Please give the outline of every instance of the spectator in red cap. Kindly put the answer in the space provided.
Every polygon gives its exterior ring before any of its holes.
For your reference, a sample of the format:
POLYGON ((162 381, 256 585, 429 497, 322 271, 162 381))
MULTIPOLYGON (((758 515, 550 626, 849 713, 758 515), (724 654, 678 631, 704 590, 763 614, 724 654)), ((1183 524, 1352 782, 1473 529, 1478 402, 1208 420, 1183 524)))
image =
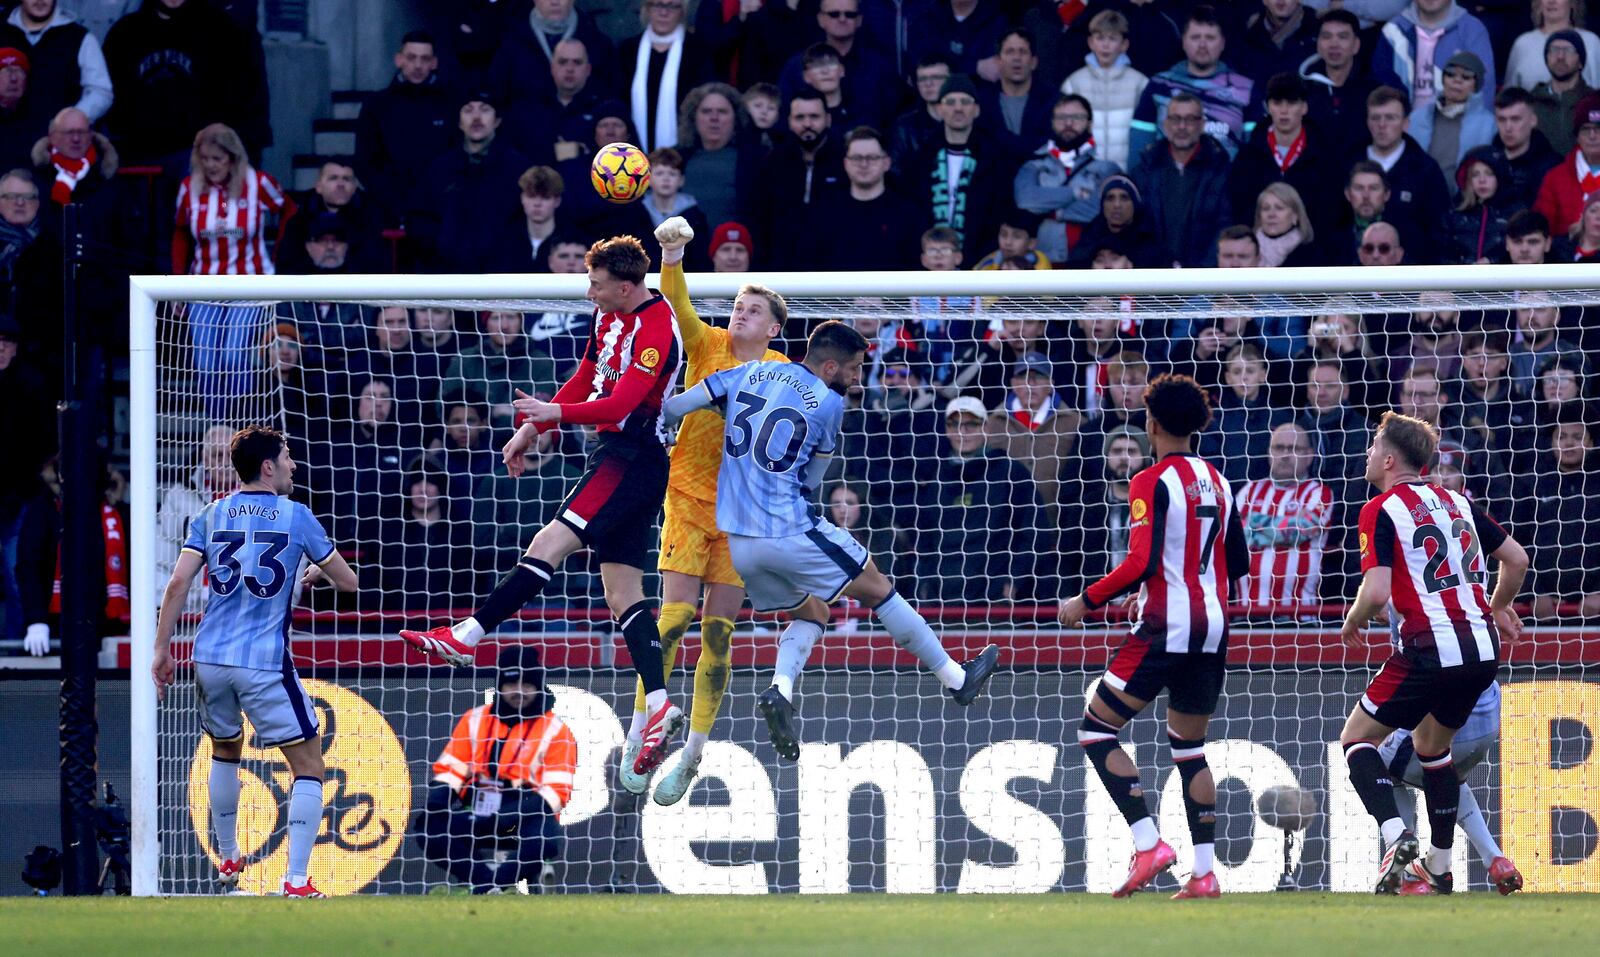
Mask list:
POLYGON ((9 169, 25 166, 32 140, 27 128, 29 123, 23 101, 28 91, 30 60, 23 51, 14 47, 0 47, 0 168, 9 169))
POLYGON ((721 224, 714 230, 709 247, 714 272, 727 272, 736 273, 749 271, 753 248, 748 228, 737 222, 729 221, 721 224))
POLYGON ((1553 232, 1558 235, 1565 233, 1581 216, 1586 198, 1600 189, 1600 92, 1586 97, 1578 103, 1572 118, 1577 145, 1562 163, 1549 171, 1542 182, 1534 208, 1546 217, 1553 232))

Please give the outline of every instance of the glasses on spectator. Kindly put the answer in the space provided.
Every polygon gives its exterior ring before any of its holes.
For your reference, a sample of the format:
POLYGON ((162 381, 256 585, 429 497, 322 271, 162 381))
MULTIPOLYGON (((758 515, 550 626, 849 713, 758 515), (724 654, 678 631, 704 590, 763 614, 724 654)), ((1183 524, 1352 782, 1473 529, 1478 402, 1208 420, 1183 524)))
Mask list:
POLYGON ((684 4, 667 0, 653 0, 645 5, 647 8, 661 10, 679 10, 684 9, 684 4))
POLYGON ((1451 69, 1453 70, 1446 70, 1443 75, 1445 79, 1462 80, 1470 80, 1475 81, 1476 78, 1474 74, 1459 70, 1451 69))
POLYGON ((1197 126, 1204 124, 1204 115, 1196 116, 1176 115, 1169 113, 1166 118, 1166 122, 1181 126, 1197 126))
POLYGON ((888 155, 881 153, 876 153, 872 154, 853 154, 849 155, 845 158, 847 162, 866 164, 872 163, 888 159, 888 155))
POLYGON ((856 20, 861 18, 862 14, 858 11, 845 11, 836 10, 832 11, 823 11, 824 15, 832 19, 839 19, 856 20))
POLYGON ((947 421, 947 428, 963 431, 973 431, 982 429, 985 425, 981 420, 964 415, 948 420, 947 421))
POLYGON ((32 192, 12 192, 0 193, 0 201, 9 202, 37 202, 41 195, 36 191, 32 192))
POLYGON ((1393 252, 1395 247, 1391 244, 1386 242, 1381 242, 1377 243, 1363 243, 1360 248, 1363 253, 1383 255, 1387 255, 1393 252))
POLYGON ((1072 113, 1070 114, 1062 114, 1057 117, 1060 121, 1079 125, 1089 124, 1090 118, 1086 113, 1072 113))

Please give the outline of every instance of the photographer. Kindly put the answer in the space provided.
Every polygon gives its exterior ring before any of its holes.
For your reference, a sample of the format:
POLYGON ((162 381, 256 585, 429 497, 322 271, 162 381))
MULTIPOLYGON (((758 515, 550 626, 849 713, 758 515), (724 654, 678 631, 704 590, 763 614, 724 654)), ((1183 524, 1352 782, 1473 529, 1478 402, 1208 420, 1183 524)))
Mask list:
POLYGON ((544 673, 536 647, 513 645, 499 652, 495 701, 469 710, 460 718, 448 744, 433 767, 434 780, 415 829, 425 857, 480 894, 501 892, 524 880, 536 887, 545 864, 560 857, 563 841, 558 815, 572 794, 578 747, 572 731, 553 712, 553 697, 545 690, 544 673), (495 861, 494 851, 507 852, 504 862, 495 861))

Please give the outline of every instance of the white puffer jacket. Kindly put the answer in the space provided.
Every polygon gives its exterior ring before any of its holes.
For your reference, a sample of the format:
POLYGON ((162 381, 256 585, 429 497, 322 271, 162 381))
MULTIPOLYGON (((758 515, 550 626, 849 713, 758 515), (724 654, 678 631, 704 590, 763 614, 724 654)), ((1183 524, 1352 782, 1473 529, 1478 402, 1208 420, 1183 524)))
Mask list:
POLYGON ((1086 66, 1072 73, 1062 84, 1061 93, 1082 95, 1090 102, 1094 113, 1092 130, 1098 156, 1126 170, 1128 163, 1131 119, 1148 80, 1145 75, 1132 68, 1126 55, 1120 56, 1110 69, 1102 69, 1092 53, 1086 56, 1086 66))

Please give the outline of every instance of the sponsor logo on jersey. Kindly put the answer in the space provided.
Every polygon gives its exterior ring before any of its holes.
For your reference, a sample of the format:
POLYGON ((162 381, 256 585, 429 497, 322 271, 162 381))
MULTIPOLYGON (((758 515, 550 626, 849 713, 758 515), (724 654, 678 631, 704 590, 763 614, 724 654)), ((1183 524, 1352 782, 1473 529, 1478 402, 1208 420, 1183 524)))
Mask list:
POLYGON ((1148 506, 1145 500, 1135 498, 1130 505, 1130 521, 1134 526, 1142 523, 1147 516, 1148 512, 1148 506))
MULTIPOLYGON (((403 845, 411 809, 412 783, 406 754, 384 715, 360 696, 328 681, 304 679, 303 684, 316 709, 327 763, 324 822, 312 856, 319 889, 338 896, 363 890, 391 861, 403 845)), ((286 825, 288 797, 295 777, 277 750, 263 749, 246 720, 238 824, 239 851, 249 862, 239 888, 258 894, 276 893, 288 863, 286 825)), ((187 788, 194 836, 216 864, 221 860, 210 843, 209 778, 211 750, 210 739, 204 735, 194 754, 187 788)))
POLYGON ((1359 550, 1361 554, 1368 554, 1370 543, 1368 533, 1362 532, 1359 536, 1359 550))
POLYGON ((646 348, 639 356, 639 364, 647 371, 653 370, 660 361, 660 352, 654 348, 646 348))

